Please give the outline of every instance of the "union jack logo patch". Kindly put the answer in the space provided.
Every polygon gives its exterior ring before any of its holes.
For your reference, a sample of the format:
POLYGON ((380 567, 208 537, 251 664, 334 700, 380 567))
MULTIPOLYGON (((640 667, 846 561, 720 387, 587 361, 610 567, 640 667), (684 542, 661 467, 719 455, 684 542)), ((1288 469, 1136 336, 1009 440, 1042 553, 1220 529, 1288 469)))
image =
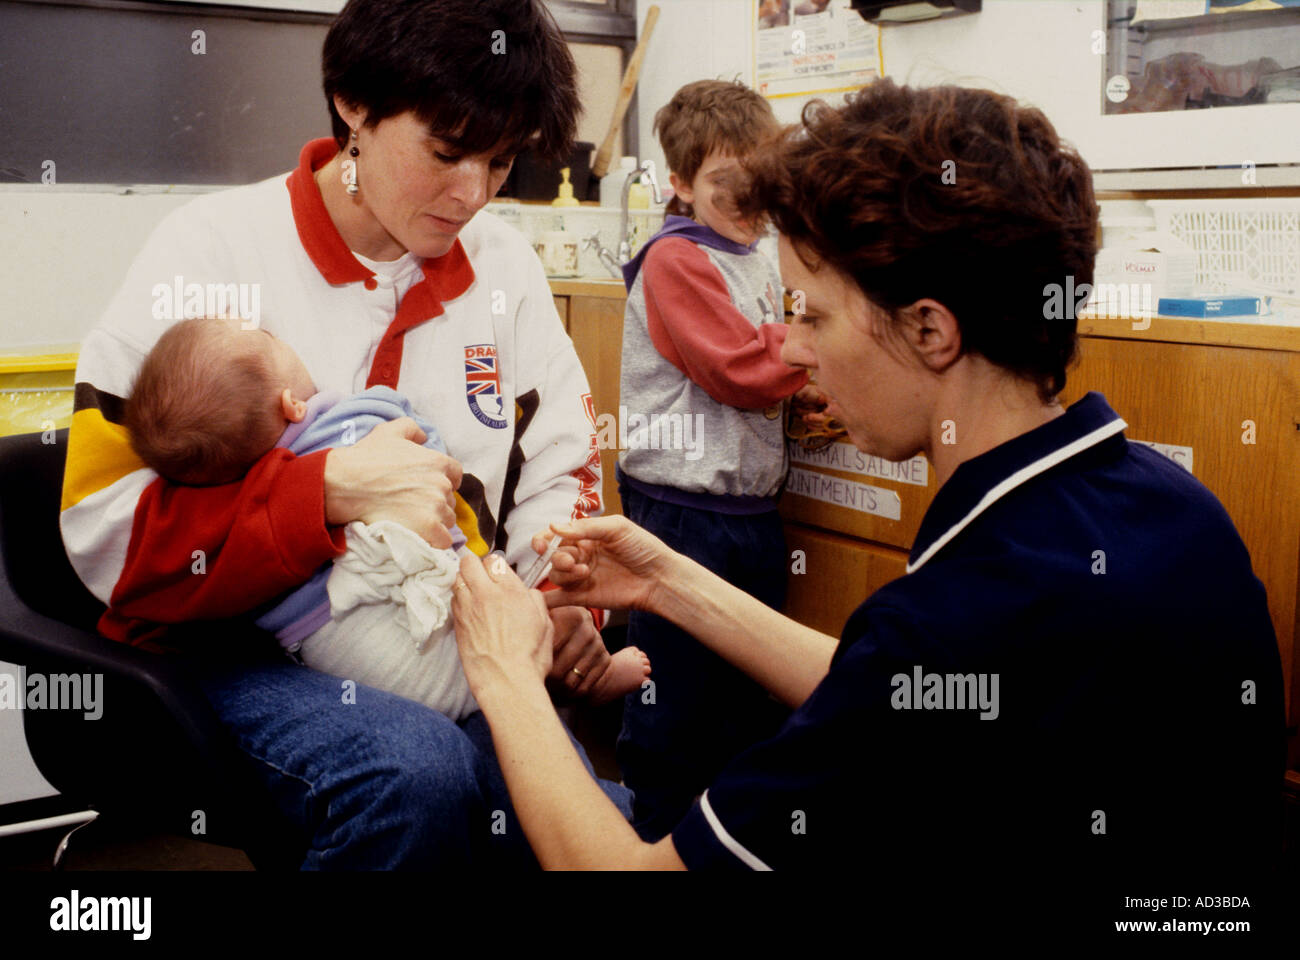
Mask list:
POLYGON ((507 426, 497 367, 497 349, 493 343, 465 346, 466 396, 471 411, 482 424, 495 429, 501 429, 507 426))

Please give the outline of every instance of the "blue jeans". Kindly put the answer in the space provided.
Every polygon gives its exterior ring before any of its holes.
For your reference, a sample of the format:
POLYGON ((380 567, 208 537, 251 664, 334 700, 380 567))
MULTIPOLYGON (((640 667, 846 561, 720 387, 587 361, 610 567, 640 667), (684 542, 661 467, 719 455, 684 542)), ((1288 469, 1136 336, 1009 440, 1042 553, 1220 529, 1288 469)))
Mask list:
MULTIPOLYGON (((751 745, 776 734, 790 710, 770 697, 763 688, 698 642, 692 635, 655 614, 629 612, 628 641, 650 656, 655 702, 646 704, 648 690, 627 695, 617 753, 625 784, 635 792, 633 824, 644 840, 653 841, 668 835, 730 759, 751 745)), ((782 521, 776 510, 754 515, 731 515, 664 502, 641 494, 624 483, 619 488, 625 515, 669 545, 773 608, 780 610, 785 602, 787 558, 782 521)))
MULTIPOLYGON (((537 864, 515 815, 483 714, 478 711, 459 724, 420 703, 361 685, 355 687, 354 703, 345 702, 344 681, 285 660, 209 664, 202 672, 203 689, 225 725, 231 730, 284 816, 299 827, 307 841, 302 870, 457 869, 537 869, 537 864)), ((631 816, 631 793, 619 785, 597 780, 626 818, 631 816)), ((590 773, 592 767, 575 739, 574 745, 590 773)))

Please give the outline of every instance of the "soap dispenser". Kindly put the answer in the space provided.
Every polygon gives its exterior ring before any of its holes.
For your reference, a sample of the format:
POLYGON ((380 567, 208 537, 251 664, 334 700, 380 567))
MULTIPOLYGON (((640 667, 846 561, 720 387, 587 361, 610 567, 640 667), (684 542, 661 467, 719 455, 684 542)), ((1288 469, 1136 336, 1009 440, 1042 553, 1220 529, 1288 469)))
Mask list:
MULTIPOLYGON (((574 195, 574 189, 570 179, 571 169, 566 167, 561 169, 561 182, 558 188, 557 195, 551 202, 552 208, 557 208, 557 212, 552 219, 552 231, 562 233, 579 229, 575 223, 570 222, 571 211, 577 213, 573 208, 579 208, 580 204, 574 195)), ((578 242, 575 236, 574 243, 578 242)))
POLYGON ((570 168, 566 167, 560 170, 562 179, 558 189, 557 195, 552 201, 552 207, 579 207, 579 202, 574 195, 574 189, 570 180, 570 168))
MULTIPOLYGON (((544 232, 534 246, 549 277, 571 277, 579 275, 579 248, 578 235, 565 229, 564 216, 556 216, 556 229, 544 232)), ((561 169, 562 179, 556 196, 552 201, 552 206, 563 209, 579 207, 570 179, 570 167, 561 169)))

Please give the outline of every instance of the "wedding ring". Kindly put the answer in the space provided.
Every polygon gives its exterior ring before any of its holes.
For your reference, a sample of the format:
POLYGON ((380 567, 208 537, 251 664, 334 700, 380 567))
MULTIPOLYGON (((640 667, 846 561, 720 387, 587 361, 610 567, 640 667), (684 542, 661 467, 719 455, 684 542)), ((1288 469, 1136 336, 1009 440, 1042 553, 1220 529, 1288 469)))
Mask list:
POLYGON ((575 667, 570 670, 575 674, 581 679, 585 677, 585 675, 575 667))

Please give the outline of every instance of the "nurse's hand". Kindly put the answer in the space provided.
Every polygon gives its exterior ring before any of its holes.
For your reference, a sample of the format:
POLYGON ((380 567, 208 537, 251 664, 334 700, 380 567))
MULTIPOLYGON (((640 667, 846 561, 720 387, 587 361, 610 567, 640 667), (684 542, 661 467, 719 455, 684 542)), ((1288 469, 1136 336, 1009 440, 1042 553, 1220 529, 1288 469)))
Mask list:
POLYGON ((542 682, 552 666, 553 628, 547 605, 539 591, 527 589, 506 563, 485 563, 470 551, 462 551, 458 575, 453 588, 452 612, 461 662, 472 692, 477 696, 484 685, 503 681, 510 684, 542 682))
POLYGON ((579 519, 566 524, 552 524, 552 533, 539 533, 532 540, 533 549, 543 553, 551 536, 561 536, 563 545, 554 555, 549 579, 561 589, 545 593, 546 602, 552 607, 572 604, 617 609, 655 610, 658 597, 679 555, 654 536, 622 516, 579 519))
POLYGON ((365 522, 394 521, 413 530, 436 548, 450 548, 452 541, 449 529, 456 524, 454 491, 459 487, 462 475, 461 463, 446 455, 420 446, 428 438, 412 418, 405 417, 378 425, 355 444, 333 447, 327 454, 324 476, 325 518, 328 524, 342 525, 357 520, 365 522))

